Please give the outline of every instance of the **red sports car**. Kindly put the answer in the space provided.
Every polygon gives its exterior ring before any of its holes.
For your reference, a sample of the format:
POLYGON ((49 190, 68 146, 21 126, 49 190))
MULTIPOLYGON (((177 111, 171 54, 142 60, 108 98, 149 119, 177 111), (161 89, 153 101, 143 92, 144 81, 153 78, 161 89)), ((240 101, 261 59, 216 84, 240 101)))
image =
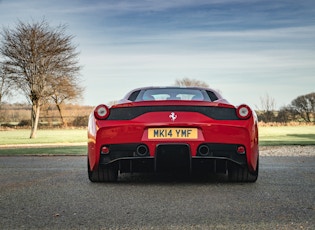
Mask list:
POLYGON ((89 117, 88 132, 88 175, 91 182, 112 182, 118 180, 118 173, 146 172, 189 173, 197 172, 206 173, 222 173, 227 174, 230 181, 237 182, 255 182, 258 176, 259 160, 257 116, 254 111, 248 106, 244 104, 235 106, 227 102, 219 93, 212 89, 196 87, 150 87, 132 90, 118 103, 110 107, 103 104, 97 106, 89 117))

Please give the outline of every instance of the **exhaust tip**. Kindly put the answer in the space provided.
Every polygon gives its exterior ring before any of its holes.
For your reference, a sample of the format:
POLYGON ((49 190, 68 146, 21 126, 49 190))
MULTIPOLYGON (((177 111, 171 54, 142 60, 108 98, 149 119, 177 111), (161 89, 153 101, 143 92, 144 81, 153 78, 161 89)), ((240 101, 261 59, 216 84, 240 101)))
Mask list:
POLYGON ((147 146, 145 145, 141 145, 137 146, 136 150, 136 154, 139 156, 144 156, 148 155, 149 151, 147 146))
POLYGON ((210 155, 209 154, 210 151, 208 146, 206 145, 200 145, 198 149, 198 151, 199 155, 204 156, 210 155))

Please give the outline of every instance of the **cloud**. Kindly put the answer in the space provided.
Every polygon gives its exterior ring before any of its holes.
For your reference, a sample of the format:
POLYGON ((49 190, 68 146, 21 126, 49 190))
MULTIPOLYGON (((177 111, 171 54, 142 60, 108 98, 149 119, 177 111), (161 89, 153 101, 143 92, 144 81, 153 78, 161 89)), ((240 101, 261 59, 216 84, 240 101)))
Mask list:
MULTIPOLYGON (((231 4, 248 3, 248 0, 183 0, 163 1, 141 0, 135 0, 131 1, 127 0, 123 0, 117 1, 113 0, 111 1, 96 1, 85 3, 81 2, 80 6, 74 6, 70 8, 64 9, 64 12, 78 13, 87 12, 97 12, 97 11, 117 13, 144 12, 152 11, 156 12, 168 10, 172 10, 176 8, 189 8, 193 7, 217 5, 227 4, 231 4)), ((256 1, 250 1, 252 3, 256 1)))
POLYGON ((93 1, 79 0, 75 2, 58 0, 52 1, 28 0, 0 1, 0 16, 1 26, 13 25, 19 19, 26 21, 45 18, 53 24, 67 23, 69 33, 75 35, 75 42, 81 52, 79 61, 83 66, 82 76, 85 80, 87 92, 85 96, 87 104, 96 104, 121 98, 128 90, 141 86, 173 84, 176 78, 187 77, 205 81, 215 89, 220 89, 227 98, 236 102, 248 100, 252 103, 267 92, 274 97, 281 98, 280 105, 290 101, 298 93, 302 94, 314 89, 315 43, 315 2, 308 0, 303 1, 289 0, 285 1, 259 0, 184 0, 163 1, 143 0, 121 0, 93 1))

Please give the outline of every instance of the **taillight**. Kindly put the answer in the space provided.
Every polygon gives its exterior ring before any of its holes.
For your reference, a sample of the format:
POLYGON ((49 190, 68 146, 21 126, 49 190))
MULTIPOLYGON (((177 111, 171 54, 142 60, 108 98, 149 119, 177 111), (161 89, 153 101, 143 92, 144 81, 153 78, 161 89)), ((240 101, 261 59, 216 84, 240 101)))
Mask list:
POLYGON ((244 104, 243 104, 237 107, 237 116, 241 119, 247 119, 252 115, 252 111, 251 111, 250 107, 244 104))
POLYGON ((109 109, 106 105, 100 104, 102 105, 98 105, 95 109, 94 112, 94 116, 98 119, 106 119, 109 115, 109 109))

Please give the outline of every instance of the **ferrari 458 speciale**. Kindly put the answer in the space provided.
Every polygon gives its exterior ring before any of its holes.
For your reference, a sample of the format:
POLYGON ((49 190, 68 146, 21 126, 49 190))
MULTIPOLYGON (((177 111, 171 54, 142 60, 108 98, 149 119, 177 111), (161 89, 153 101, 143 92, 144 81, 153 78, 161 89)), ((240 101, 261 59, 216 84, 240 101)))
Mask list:
POLYGON ((221 173, 226 174, 229 180, 235 182, 256 182, 258 175, 259 159, 257 115, 246 103, 236 106, 231 104, 216 91, 208 88, 192 87, 148 87, 136 89, 130 92, 121 100, 117 104, 110 106, 103 104, 97 106, 89 116, 88 131, 88 176, 91 182, 112 182, 117 180, 119 173, 146 172, 161 173, 178 173, 182 174, 203 173, 221 173))

